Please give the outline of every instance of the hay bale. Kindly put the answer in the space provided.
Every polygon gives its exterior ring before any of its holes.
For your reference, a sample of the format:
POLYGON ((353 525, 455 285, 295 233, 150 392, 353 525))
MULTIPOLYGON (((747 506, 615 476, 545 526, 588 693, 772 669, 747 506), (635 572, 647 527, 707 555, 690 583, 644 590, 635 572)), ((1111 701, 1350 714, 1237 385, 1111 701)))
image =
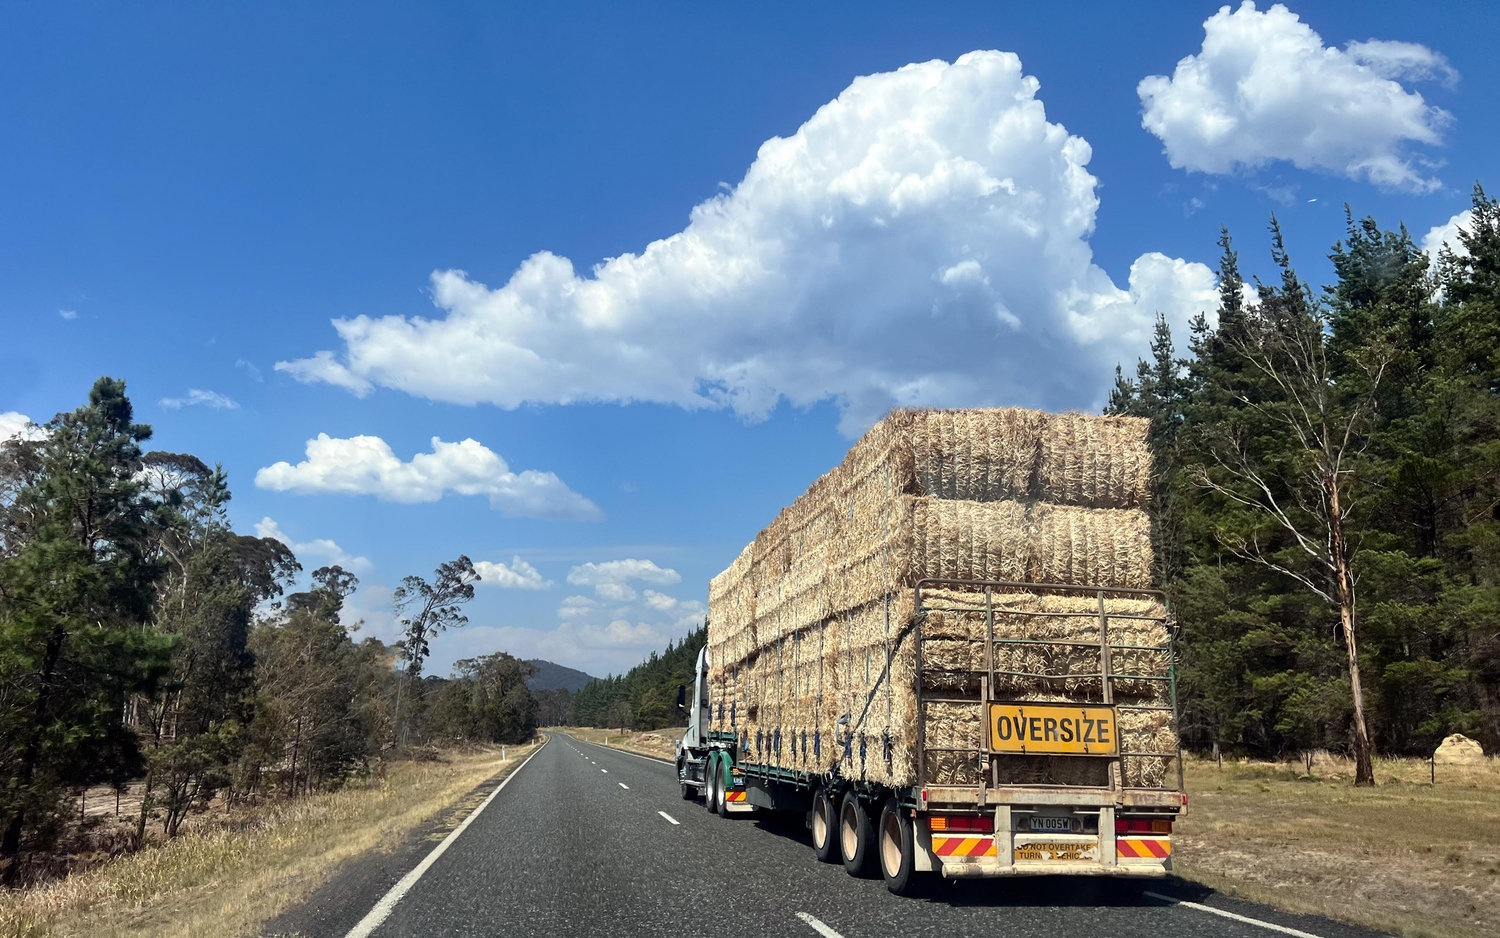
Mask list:
POLYGON ((1433 762, 1437 764, 1460 765, 1485 765, 1485 756, 1481 745, 1476 741, 1461 734, 1453 734, 1445 738, 1433 754, 1433 762))
POLYGON ((1147 441, 1149 422, 1141 418, 1096 416, 1077 413, 1066 413, 1049 417, 1043 434, 1037 476, 1038 497, 1061 504, 1099 508, 1139 508, 1148 503, 1150 492, 1151 455, 1147 441))

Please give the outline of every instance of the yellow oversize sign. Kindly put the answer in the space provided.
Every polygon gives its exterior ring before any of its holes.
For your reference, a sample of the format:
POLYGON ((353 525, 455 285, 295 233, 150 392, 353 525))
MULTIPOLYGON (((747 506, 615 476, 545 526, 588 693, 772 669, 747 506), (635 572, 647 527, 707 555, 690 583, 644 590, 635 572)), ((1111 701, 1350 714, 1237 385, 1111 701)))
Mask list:
POLYGON ((997 753, 1111 755, 1118 753, 1118 740, 1116 714, 1113 708, 1046 704, 1013 704, 991 703, 989 709, 990 750, 997 753))

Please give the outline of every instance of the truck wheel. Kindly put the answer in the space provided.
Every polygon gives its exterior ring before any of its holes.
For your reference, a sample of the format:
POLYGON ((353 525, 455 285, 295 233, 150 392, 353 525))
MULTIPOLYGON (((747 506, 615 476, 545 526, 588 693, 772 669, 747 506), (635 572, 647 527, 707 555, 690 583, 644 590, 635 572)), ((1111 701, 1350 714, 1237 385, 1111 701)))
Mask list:
POLYGON ((683 780, 684 776, 684 767, 679 762, 678 769, 680 794, 683 801, 692 801, 696 794, 696 789, 683 780))
POLYGON ((816 857, 820 862, 831 863, 839 861, 839 851, 837 830, 838 825, 827 787, 819 788, 814 800, 811 823, 812 840, 816 857))
POLYGON ((845 869, 853 877, 871 878, 875 871, 876 838, 874 828, 867 810, 854 791, 850 789, 844 796, 840 810, 838 831, 841 853, 845 869))
POLYGON ((715 801, 718 778, 717 754, 711 754, 704 766, 704 803, 706 810, 711 813, 715 813, 715 801))
POLYGON ((885 802, 880 818, 878 840, 880 865, 882 874, 889 891, 899 896, 908 896, 913 894, 920 878, 914 867, 915 843, 912 819, 903 814, 894 797, 885 802))
POLYGON ((727 773, 727 766, 721 764, 716 772, 717 780, 714 810, 722 818, 728 819, 730 815, 728 808, 727 791, 728 785, 726 780, 723 776, 727 773))

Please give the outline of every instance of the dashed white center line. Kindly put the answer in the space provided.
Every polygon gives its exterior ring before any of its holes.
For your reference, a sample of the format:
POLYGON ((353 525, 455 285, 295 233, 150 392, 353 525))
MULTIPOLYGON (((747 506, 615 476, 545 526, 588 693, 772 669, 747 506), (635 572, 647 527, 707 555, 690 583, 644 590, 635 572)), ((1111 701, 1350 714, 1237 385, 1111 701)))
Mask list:
POLYGON ((1198 903, 1179 899, 1145 890, 1144 895, 1170 903, 1209 913, 1233 920, 1257 926, 1265 929, 1299 938, 1322 938, 1311 933, 1264 921, 1198 903))
POLYGON ((629 790, 629 786, 628 786, 624 783, 618 783, 621 788, 627 790, 629 790))
POLYGON ((601 767, 601 772, 607 774, 608 772, 608 770, 606 769, 602 769, 601 767))
POLYGON ((680 826, 680 822, 662 810, 657 813, 674 826, 680 826))
POLYGON ((805 912, 797 912, 797 917, 803 921, 813 929, 825 938, 844 938, 841 934, 817 918, 805 912))

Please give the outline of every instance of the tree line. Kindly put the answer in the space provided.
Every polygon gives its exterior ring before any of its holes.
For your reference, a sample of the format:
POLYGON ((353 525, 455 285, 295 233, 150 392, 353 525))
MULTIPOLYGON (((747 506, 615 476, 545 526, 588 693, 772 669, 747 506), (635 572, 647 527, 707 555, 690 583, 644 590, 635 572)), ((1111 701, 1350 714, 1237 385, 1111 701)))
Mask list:
POLYGON ((698 654, 707 641, 707 624, 692 631, 678 643, 669 642, 664 652, 651 652, 647 659, 624 674, 593 679, 575 694, 560 690, 538 691, 542 712, 542 725, 576 725, 647 730, 686 725, 686 714, 676 707, 677 687, 683 684, 691 687, 698 654))
POLYGON ((394 596, 403 636, 393 644, 356 636, 361 623, 346 621, 345 603, 358 587, 356 576, 334 564, 311 571, 307 589, 290 593, 303 567, 281 541, 236 534, 226 519, 231 492, 225 472, 191 455, 147 450, 151 427, 135 422, 124 382, 106 377, 96 381, 85 404, 0 445, 0 881, 11 886, 23 881, 27 856, 43 856, 68 826, 70 806, 91 785, 132 786, 142 794, 133 843, 139 849, 151 835, 174 837, 188 817, 218 798, 296 797, 378 771, 381 760, 444 741, 521 742, 533 736, 538 708, 524 682, 533 667, 502 652, 459 662, 448 680, 422 674, 432 635, 467 622, 461 611, 479 577, 466 556, 441 565, 430 580, 408 576, 394 596))
POLYGON ((1276 279, 1246 283, 1229 232, 1221 234, 1217 317, 1193 320, 1182 357, 1163 318, 1133 378, 1118 372, 1107 412, 1149 417, 1156 464, 1154 533, 1159 579, 1168 592, 1180 627, 1182 729, 1189 745, 1269 756, 1326 747, 1354 755, 1357 783, 1371 784, 1374 753, 1426 755, 1450 732, 1477 737, 1491 753, 1500 748, 1500 207, 1476 185, 1470 224, 1432 261, 1402 227, 1394 231, 1347 213, 1347 235, 1330 249, 1335 282, 1317 291, 1299 278, 1273 216, 1268 240, 1276 279))

